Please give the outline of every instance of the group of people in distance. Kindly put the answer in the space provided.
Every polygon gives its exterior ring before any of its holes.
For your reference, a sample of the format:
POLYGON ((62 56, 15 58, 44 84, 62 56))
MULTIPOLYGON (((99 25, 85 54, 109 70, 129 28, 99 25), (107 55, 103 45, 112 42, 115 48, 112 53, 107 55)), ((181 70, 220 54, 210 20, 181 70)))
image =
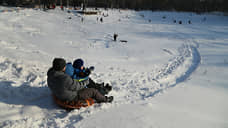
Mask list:
POLYGON ((52 67, 48 70, 47 75, 47 80, 48 86, 55 97, 56 96, 59 100, 64 101, 72 101, 85 100, 89 98, 93 98, 97 103, 103 103, 101 102, 111 103, 113 100, 113 96, 106 96, 112 89, 113 88, 109 84, 99 83, 94 82, 89 76, 91 72, 91 71, 95 70, 93 66, 88 68, 84 67, 84 63, 82 59, 76 59, 73 63, 66 63, 66 61, 62 58, 55 58, 52 63, 52 67))

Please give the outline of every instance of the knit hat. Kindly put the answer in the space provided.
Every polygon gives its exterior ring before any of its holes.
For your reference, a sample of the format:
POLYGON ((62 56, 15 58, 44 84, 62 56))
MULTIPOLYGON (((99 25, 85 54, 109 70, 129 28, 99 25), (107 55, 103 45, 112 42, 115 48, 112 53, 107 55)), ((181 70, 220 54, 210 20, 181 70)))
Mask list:
POLYGON ((76 59, 73 64, 73 67, 77 69, 80 69, 81 67, 82 65, 83 67, 84 63, 82 59, 76 59))
POLYGON ((53 69, 57 71, 59 71, 63 70, 63 69, 66 65, 66 61, 62 58, 55 58, 53 61, 53 69))

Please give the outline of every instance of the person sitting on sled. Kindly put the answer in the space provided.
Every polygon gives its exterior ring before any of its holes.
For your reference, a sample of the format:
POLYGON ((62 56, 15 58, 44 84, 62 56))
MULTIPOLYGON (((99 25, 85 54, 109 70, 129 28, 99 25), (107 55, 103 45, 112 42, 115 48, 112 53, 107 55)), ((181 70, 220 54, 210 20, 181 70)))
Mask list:
POLYGON ((89 84, 88 84, 84 87, 90 88, 94 88, 98 90, 101 94, 105 95, 109 93, 112 89, 112 87, 108 84, 107 83, 104 87, 104 83, 98 84, 100 83, 95 83, 89 76, 94 69, 94 67, 92 66, 88 68, 84 67, 84 61, 81 59, 77 59, 73 62, 73 66, 72 63, 67 63, 66 68, 66 74, 67 74, 72 77, 75 81, 83 82, 84 81, 89 80, 89 84))
POLYGON ((97 89, 93 88, 85 88, 85 84, 86 86, 89 82, 89 80, 81 81, 76 81, 72 79, 69 75, 65 74, 66 66, 66 61, 62 58, 55 58, 52 63, 52 67, 48 70, 47 75, 47 80, 48 86, 55 97, 56 96, 59 100, 64 101, 72 101, 85 100, 89 98, 93 98, 95 100, 99 103, 104 102, 112 102, 113 100, 113 96, 109 96, 109 97, 102 95, 97 89))

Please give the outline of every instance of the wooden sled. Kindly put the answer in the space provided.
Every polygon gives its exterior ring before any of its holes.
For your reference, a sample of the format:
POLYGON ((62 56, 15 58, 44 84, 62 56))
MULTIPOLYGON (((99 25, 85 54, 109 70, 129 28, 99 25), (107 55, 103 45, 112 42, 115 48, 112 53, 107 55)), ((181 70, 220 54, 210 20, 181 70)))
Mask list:
POLYGON ((94 104, 94 100, 91 98, 89 98, 85 100, 73 101, 69 102, 65 101, 64 102, 60 100, 54 95, 53 94, 53 98, 56 103, 57 104, 61 107, 65 109, 71 110, 72 109, 80 109, 82 107, 88 107, 94 104))

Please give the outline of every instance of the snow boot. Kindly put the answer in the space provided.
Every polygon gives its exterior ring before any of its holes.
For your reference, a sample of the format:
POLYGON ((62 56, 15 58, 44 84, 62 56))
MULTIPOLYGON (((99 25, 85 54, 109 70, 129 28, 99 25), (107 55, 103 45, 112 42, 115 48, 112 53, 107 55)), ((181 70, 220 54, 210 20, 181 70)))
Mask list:
POLYGON ((102 95, 106 95, 112 90, 112 86, 111 86, 108 84, 107 84, 104 86, 105 85, 101 86, 100 87, 98 90, 102 95))
POLYGON ((106 102, 111 103, 113 101, 114 97, 112 96, 108 96, 110 97, 105 96, 106 98, 106 102))

